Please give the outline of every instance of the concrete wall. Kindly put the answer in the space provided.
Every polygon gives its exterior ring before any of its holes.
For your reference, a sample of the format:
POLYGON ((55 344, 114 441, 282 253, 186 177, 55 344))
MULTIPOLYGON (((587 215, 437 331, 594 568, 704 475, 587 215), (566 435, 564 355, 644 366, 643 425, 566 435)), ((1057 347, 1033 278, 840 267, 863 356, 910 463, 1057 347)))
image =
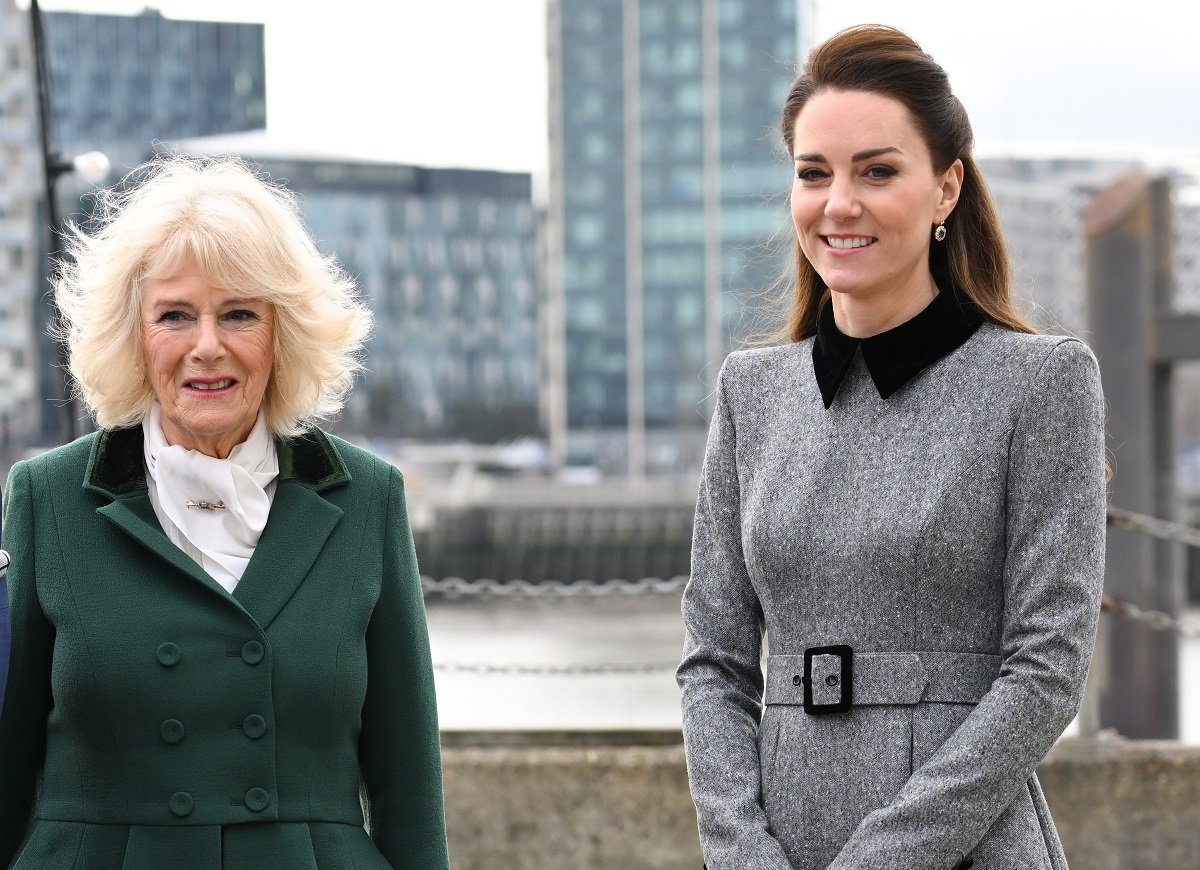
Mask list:
POLYGON ((1200 746, 1164 741, 1133 741, 1102 739, 1061 740, 1038 773, 1073 869, 1084 870, 1147 870, 1161 868, 1200 870, 1200 746))
MULTIPOLYGON (((701 861, 678 732, 526 733, 446 733, 444 755, 447 809, 452 862, 456 870, 600 870, 699 870, 701 861)), ((1117 739, 1071 740, 1062 741, 1038 771, 1074 870, 1187 870, 1200 867, 1200 747, 1167 742, 1129 742, 1117 739)))
POLYGON ((454 870, 588 870, 592 868, 644 870, 699 870, 701 863, 694 810, 689 794, 679 733, 615 734, 584 733, 493 735, 492 745, 471 745, 473 735, 447 735, 443 756, 451 857, 454 870))

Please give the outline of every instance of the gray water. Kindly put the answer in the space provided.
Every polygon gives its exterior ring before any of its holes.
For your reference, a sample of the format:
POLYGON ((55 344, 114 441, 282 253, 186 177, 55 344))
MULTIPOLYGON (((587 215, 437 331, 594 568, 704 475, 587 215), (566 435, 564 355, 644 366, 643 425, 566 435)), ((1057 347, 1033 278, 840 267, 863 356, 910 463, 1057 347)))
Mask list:
MULTIPOLYGON (((643 595, 634 597, 430 600, 427 606, 442 728, 448 730, 570 729, 655 729, 680 727, 680 711, 672 670, 683 647, 678 595, 643 595), (650 666, 647 672, 614 674, 578 673, 515 673, 513 666, 528 668, 594 666, 599 665, 650 666), (466 666, 469 670, 453 670, 447 665, 466 666)), ((1180 649, 1181 740, 1200 745, 1200 640, 1184 640, 1180 649)))

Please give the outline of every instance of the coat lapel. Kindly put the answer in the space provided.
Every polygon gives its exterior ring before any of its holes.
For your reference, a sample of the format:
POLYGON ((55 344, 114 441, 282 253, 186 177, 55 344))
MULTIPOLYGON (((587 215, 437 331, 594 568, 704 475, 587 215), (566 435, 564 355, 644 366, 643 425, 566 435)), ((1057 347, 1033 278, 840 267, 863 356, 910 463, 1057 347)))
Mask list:
MULTIPOLYGON (((344 512, 321 494, 328 489, 348 483, 351 478, 335 447, 320 430, 313 429, 294 439, 277 442, 280 474, 268 521, 255 552, 234 592, 235 601, 265 629, 302 583, 344 512)), ((167 538, 155 515, 146 484, 141 426, 101 432, 94 445, 83 487, 113 499, 97 510, 126 534, 183 573, 228 599, 225 589, 167 538)))
POLYGON ((84 488, 113 499, 96 510, 121 530, 151 552, 196 581, 225 597, 226 591, 167 537, 158 521, 148 494, 144 466, 142 429, 138 426, 124 429, 102 430, 94 443, 85 475, 84 488))
POLYGON ((227 592, 197 564, 173 543, 169 540, 159 524, 148 495, 123 497, 99 508, 97 512, 109 519, 119 528, 151 552, 165 560, 176 568, 224 597, 227 592))
POLYGON ((265 630, 307 576, 330 534, 343 515, 343 511, 316 492, 295 480, 282 480, 277 488, 267 524, 247 568, 234 591, 234 596, 258 623, 265 630))

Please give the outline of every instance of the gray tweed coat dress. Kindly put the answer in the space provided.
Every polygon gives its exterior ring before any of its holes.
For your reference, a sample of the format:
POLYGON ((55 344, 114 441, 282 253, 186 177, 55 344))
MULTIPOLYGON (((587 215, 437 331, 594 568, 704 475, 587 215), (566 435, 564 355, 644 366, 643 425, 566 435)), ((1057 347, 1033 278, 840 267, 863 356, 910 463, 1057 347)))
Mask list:
POLYGON ((820 384, 814 370, 814 341, 732 353, 721 370, 698 502, 691 580, 684 594, 685 651, 678 673, 689 775, 708 870, 1065 870, 1066 862, 1034 770, 1077 711, 1092 651, 1102 585, 1105 520, 1103 405, 1096 359, 1081 341, 1020 334, 989 324, 954 325, 953 294, 942 293, 918 322, 859 344, 844 336, 820 384), (948 325, 961 333, 948 346, 931 351, 921 342, 948 325))

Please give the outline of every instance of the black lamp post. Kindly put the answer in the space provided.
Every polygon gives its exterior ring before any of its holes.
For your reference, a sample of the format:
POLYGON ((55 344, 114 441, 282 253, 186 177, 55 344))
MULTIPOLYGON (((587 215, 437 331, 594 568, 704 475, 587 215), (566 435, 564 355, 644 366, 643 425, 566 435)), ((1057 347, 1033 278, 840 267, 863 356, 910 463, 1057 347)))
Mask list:
MULTIPOLYGON (((60 256, 61 219, 58 206, 57 183, 62 175, 73 172, 90 183, 99 183, 107 177, 110 167, 108 158, 102 152, 90 151, 69 160, 64 159, 52 145, 52 117, 47 57, 42 15, 38 0, 30 0, 30 11, 41 150, 44 173, 46 236, 46 267, 48 276, 60 256)), ((55 342, 57 367, 61 375, 58 381, 58 394, 52 398, 62 403, 64 441, 74 440, 78 433, 78 420, 65 350, 62 342, 55 342)), ((48 310, 47 325, 58 323, 59 313, 52 294, 47 295, 48 310)))

